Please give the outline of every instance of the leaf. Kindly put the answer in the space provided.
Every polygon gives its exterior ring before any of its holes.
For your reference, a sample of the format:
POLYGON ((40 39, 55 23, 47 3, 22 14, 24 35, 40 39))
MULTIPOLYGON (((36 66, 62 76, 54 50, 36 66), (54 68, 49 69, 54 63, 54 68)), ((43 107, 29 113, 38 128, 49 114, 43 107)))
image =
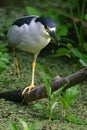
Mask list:
POLYGON ((65 84, 59 89, 51 94, 51 108, 54 109, 56 104, 57 104, 56 98, 57 99, 59 94, 61 94, 63 90, 67 84, 68 83, 65 84))
POLYGON ((42 78, 44 79, 46 90, 49 100, 50 100, 51 96, 51 87, 49 82, 47 78, 46 77, 42 78))
POLYGON ((35 130, 36 129, 36 125, 37 123, 36 122, 30 125, 29 126, 28 130, 35 130))
POLYGON ((52 93, 53 100, 54 100, 58 97, 59 93, 60 95, 61 93, 65 87, 67 85, 63 85, 60 89, 57 90, 52 93))
POLYGON ((7 58, 3 57, 1 57, 0 60, 1 61, 5 63, 9 63, 9 60, 7 58))
POLYGON ((5 63, 2 61, 0 61, 0 68, 6 68, 7 67, 5 63))
MULTIPOLYGON (((52 121, 53 120, 60 119, 60 116, 55 113, 52 113, 51 116, 52 121)), ((47 118, 49 117, 50 113, 48 113, 47 118)))
MULTIPOLYGON (((50 8, 45 12, 43 12, 43 15, 47 17, 49 17, 53 19, 56 19, 56 15, 55 14, 57 13, 55 9, 51 8, 50 8)), ((58 20, 57 19, 57 21, 58 21, 58 20)))
POLYGON ((33 109, 42 110, 46 110, 45 106, 42 105, 38 103, 37 103, 33 105, 33 109))
POLYGON ((18 130, 18 128, 15 123, 14 124, 11 120, 10 122, 10 126, 11 130, 18 130))
POLYGON ((81 58, 79 61, 83 66, 87 67, 87 65, 81 58))
POLYGON ((0 73, 2 73, 7 67, 7 65, 2 61, 0 61, 0 73))
POLYGON ((54 57, 65 56, 70 57, 70 53, 69 49, 65 48, 59 48, 57 52, 54 54, 50 55, 50 57, 54 57))
POLYGON ((53 111, 53 109, 54 109, 58 102, 54 101, 56 102, 52 103, 52 107, 51 105, 53 111))
POLYGON ((78 90, 78 85, 75 86, 64 91, 62 95, 61 102, 61 103, 65 103, 61 105, 65 106, 63 107, 66 108, 67 108, 73 104, 77 96, 79 91, 78 90))
POLYGON ((82 59, 83 57, 82 53, 76 48, 71 48, 71 52, 77 57, 82 59))
POLYGON ((21 119, 19 119, 19 120, 22 125, 24 129, 22 130, 29 130, 28 127, 27 123, 21 119))
POLYGON ((59 100, 60 100, 60 102, 62 105, 64 109, 68 109, 69 106, 66 100, 61 96, 59 100))
POLYGON ((71 114, 70 114, 66 116, 67 120, 76 124, 81 125, 87 125, 87 122, 82 120, 71 114))
POLYGON ((87 43, 84 43, 83 45, 84 47, 84 49, 87 53, 87 43))
POLYGON ((60 27, 57 31, 57 33, 59 37, 64 36, 66 36, 68 32, 68 28, 64 25, 59 24, 61 25, 58 27, 60 27))
POLYGON ((71 50, 74 55, 80 59, 86 64, 87 64, 87 55, 82 53, 76 48, 72 48, 71 50))
POLYGON ((26 10, 29 14, 29 15, 33 15, 40 16, 41 13, 39 13, 41 12, 36 9, 32 7, 28 6, 27 5, 26 10))
POLYGON ((87 14, 85 14, 84 17, 87 22, 87 14))
POLYGON ((83 55, 83 58, 78 61, 82 61, 81 60, 86 64, 87 67, 87 55, 83 55))
POLYGON ((3 32, 1 30, 0 32, 0 37, 4 37, 5 36, 3 32))

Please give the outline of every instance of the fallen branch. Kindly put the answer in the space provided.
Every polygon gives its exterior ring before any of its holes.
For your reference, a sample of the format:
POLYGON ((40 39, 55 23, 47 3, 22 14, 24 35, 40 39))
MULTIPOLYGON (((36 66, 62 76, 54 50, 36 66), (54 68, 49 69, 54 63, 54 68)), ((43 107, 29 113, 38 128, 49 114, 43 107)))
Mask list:
MULTIPOLYGON (((41 86, 35 88, 31 90, 30 94, 29 95, 27 91, 24 96, 21 96, 22 92, 24 88, 23 88, 20 90, 16 90, 5 92, 0 94, 0 98, 3 98, 10 101, 21 103, 21 102, 26 103, 33 101, 35 101, 43 98, 47 98, 46 89, 45 90, 45 85, 41 85, 41 86)), ((83 81, 87 81, 87 67, 83 69, 81 69, 81 70, 74 73, 66 77, 62 78, 61 78, 58 76, 53 79, 50 84, 51 88, 52 88, 52 92, 57 90, 62 86, 65 84, 67 84, 65 88, 66 89, 72 87, 77 84, 82 82, 83 81)))

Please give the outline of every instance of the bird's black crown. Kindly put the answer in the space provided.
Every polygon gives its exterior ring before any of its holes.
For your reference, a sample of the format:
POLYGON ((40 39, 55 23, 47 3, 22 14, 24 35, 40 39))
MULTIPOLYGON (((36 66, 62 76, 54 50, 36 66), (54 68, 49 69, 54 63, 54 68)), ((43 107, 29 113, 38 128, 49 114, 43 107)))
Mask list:
POLYGON ((43 24, 43 25, 51 28, 55 28, 56 27, 56 23, 50 18, 42 17, 38 17, 35 21, 35 22, 39 22, 43 24))

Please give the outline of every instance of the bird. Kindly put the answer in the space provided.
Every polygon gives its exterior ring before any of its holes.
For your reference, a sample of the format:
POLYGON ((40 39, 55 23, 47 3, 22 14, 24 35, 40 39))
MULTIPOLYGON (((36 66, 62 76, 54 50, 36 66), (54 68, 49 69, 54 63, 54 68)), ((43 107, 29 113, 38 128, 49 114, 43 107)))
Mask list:
MULTIPOLYGON (((31 89, 35 87, 34 80, 35 71, 36 61, 37 57, 41 50, 45 47, 50 43, 51 39, 54 39, 57 44, 59 43, 56 33, 56 29, 57 25, 53 19, 47 17, 31 15, 29 16, 24 16, 20 18, 19 18, 15 21, 13 23, 9 29, 7 35, 7 37, 8 45, 12 47, 13 49, 14 55, 16 56, 15 48, 18 48, 22 50, 33 54, 34 58, 33 57, 32 68, 32 75, 31 84, 25 87, 23 91, 22 90, 22 95, 24 95, 27 90, 29 94, 31 90, 31 89)), ((17 69, 19 75, 20 72, 19 71, 18 61, 15 56, 15 69, 17 69)))

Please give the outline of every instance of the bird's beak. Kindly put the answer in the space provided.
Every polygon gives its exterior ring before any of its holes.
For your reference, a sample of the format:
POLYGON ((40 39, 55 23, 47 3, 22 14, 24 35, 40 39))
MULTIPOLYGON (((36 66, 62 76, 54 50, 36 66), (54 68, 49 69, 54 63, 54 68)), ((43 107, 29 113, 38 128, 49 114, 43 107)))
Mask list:
POLYGON ((54 39, 57 44, 59 45, 59 41, 56 35, 55 30, 54 32, 53 30, 49 32, 50 36, 54 39))

